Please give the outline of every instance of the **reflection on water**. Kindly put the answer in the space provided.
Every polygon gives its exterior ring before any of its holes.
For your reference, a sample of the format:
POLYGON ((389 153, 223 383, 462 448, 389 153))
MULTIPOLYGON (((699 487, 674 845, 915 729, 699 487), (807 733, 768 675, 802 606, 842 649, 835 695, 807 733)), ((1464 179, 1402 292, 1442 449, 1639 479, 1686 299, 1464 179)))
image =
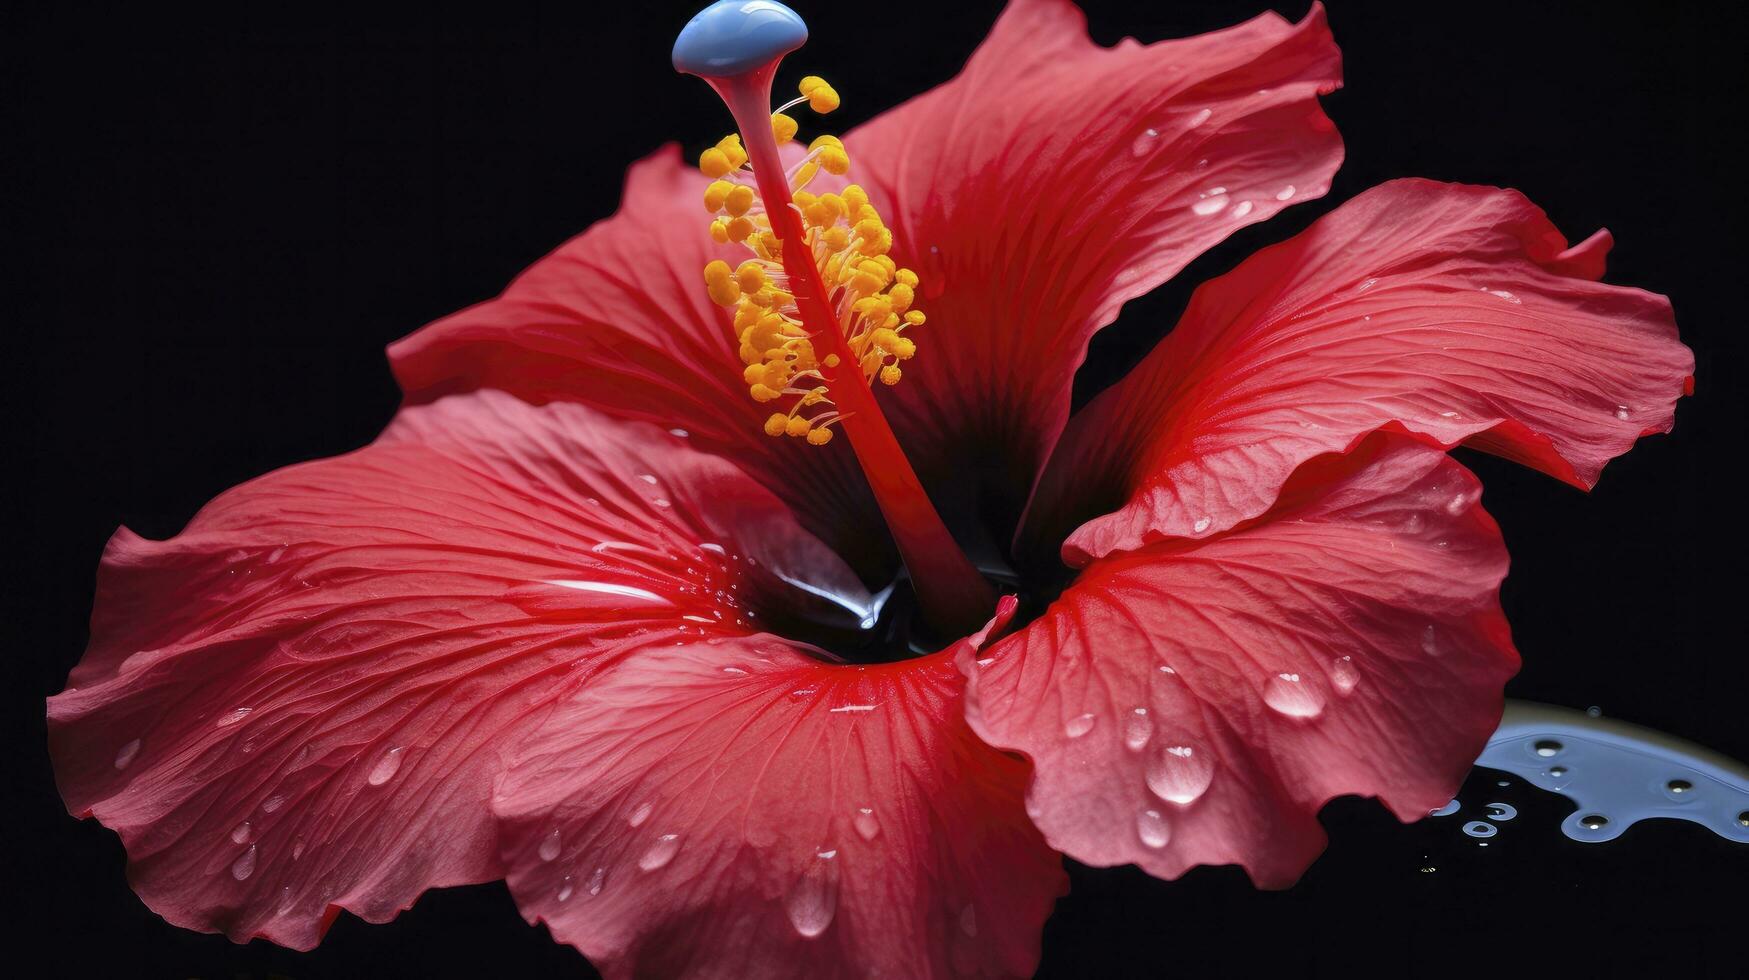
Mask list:
MULTIPOLYGON (((1515 773, 1534 787, 1566 796, 1578 804, 1560 828, 1570 839, 1590 843, 1612 840, 1638 821, 1651 818, 1671 818, 1699 824, 1730 840, 1749 844, 1749 766, 1703 747, 1654 730, 1603 717, 1595 709, 1585 712, 1510 699, 1500 726, 1477 761, 1478 766, 1515 773)), ((1505 803, 1488 803, 1484 820, 1470 821, 1462 829, 1472 837, 1487 838, 1497 833, 1496 824, 1512 819, 1518 810, 1505 803)), ((1431 814, 1441 816, 1457 813, 1461 805, 1455 800, 1431 814)))

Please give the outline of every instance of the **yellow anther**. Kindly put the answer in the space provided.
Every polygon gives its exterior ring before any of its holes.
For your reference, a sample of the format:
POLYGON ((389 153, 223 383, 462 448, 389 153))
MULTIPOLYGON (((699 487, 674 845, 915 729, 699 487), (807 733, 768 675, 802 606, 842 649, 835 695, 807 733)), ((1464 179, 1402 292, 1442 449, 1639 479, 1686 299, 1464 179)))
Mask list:
POLYGON ((805 93, 810 108, 817 113, 824 114, 834 111, 840 104, 840 98, 837 92, 828 84, 822 81, 805 93))
POLYGON ((747 162, 748 155, 742 145, 738 134, 731 133, 717 143, 715 148, 723 152, 733 169, 737 169, 747 162))
POLYGON ((741 294, 739 286, 732 280, 711 282, 708 287, 709 295, 713 302, 723 306, 734 306, 740 298, 741 294))
POLYGON ((843 149, 834 147, 828 147, 819 152, 818 163, 821 168, 834 175, 842 175, 848 172, 850 165, 849 157, 843 149))
POLYGON ((743 376, 744 382, 750 385, 757 383, 763 383, 766 370, 765 363, 761 362, 749 365, 744 369, 743 376))
POLYGON ((872 240, 877 238, 884 229, 884 225, 878 217, 866 217, 856 222, 853 230, 857 236, 865 240, 872 240))
POLYGON ((837 354, 829 354, 824 360, 825 366, 829 368, 835 368, 842 362, 837 354))
POLYGON ((902 373, 900 368, 895 365, 888 365, 881 368, 879 372, 879 378, 882 383, 889 386, 896 385, 901 379, 902 373))
POLYGON ((794 437, 803 437, 809 434, 811 427, 811 423, 809 419, 797 416, 789 419, 786 426, 787 435, 794 437))
POLYGON ((734 276, 743 291, 750 293, 757 292, 765 283, 766 279, 763 267, 756 260, 747 260, 735 269, 734 276))
POLYGON ((811 407, 825 401, 828 389, 824 387, 816 387, 808 392, 802 399, 801 404, 804 407, 811 407))
POLYGON ((916 343, 908 338, 900 337, 895 345, 890 349, 894 355, 903 360, 912 358, 916 352, 916 343))
POLYGON ((808 96, 814 89, 828 84, 824 79, 818 76, 810 75, 802 78, 798 84, 798 93, 803 96, 808 96))
POLYGON ((752 398, 760 402, 769 402, 781 397, 781 393, 761 383, 751 385, 749 390, 752 398))
POLYGON ((752 220, 744 216, 731 218, 727 225, 727 232, 731 241, 743 241, 757 232, 757 227, 752 220))
POLYGON ((865 293, 872 293, 878 291, 884 284, 884 280, 877 275, 869 273, 865 268, 859 268, 849 279, 847 285, 854 291, 865 293))
POLYGON ((863 252, 873 255, 883 255, 891 249, 893 242, 893 237, 890 230, 882 228, 878 236, 871 240, 863 242, 860 247, 863 252))
POLYGON ((725 195, 723 206, 731 217, 739 217, 745 214, 753 205, 755 198, 755 193, 753 188, 747 185, 736 185, 725 195))
POLYGON ((833 429, 823 427, 811 429, 807 434, 807 442, 816 446, 822 446, 828 443, 833 437, 833 429))
POLYGON ((739 348, 738 354, 743 363, 749 365, 760 364, 763 359, 763 352, 749 344, 742 342, 739 348))
POLYGON ((767 231, 760 234, 760 244, 771 259, 775 259, 782 255, 782 242, 773 232, 767 231))
POLYGON ((846 206, 847 213, 856 214, 863 208, 869 206, 870 202, 866 191, 858 185, 852 184, 846 186, 841 195, 846 206))
POLYGON ((838 215, 835 209, 823 200, 818 200, 803 208, 803 217, 809 227, 824 227, 832 225, 836 220, 838 215))
POLYGON ((892 307, 895 312, 903 312, 909 308, 915 297, 912 287, 902 282, 894 284, 887 293, 892 302, 892 307))
POLYGON ((918 277, 911 269, 901 268, 896 271, 895 277, 899 283, 914 289, 919 283, 918 277))
POLYGON ((717 259, 709 262, 703 269, 703 274, 705 282, 712 285, 732 279, 732 271, 727 262, 717 259))
POLYGON ((764 422, 764 430, 767 435, 775 437, 783 435, 787 428, 789 417, 782 413, 774 413, 764 422))
POLYGON ((722 210, 726 198, 736 185, 726 180, 714 180, 706 189, 704 196, 704 205, 706 210, 714 214, 722 210))
POLYGON ((711 223, 709 232, 712 239, 719 244, 726 244, 731 240, 727 223, 719 219, 711 223))
POLYGON ((923 312, 915 310, 911 310, 904 314, 904 319, 906 323, 914 326, 922 324, 926 322, 926 318, 923 312))
POLYGON ((798 129, 798 124, 796 120, 782 112, 771 114, 773 136, 779 144, 788 142, 794 138, 798 129))
POLYGON ((872 332, 870 339, 875 345, 890 352, 896 348, 900 337, 896 332, 889 328, 881 328, 872 332))
POLYGON ((736 168, 730 164, 730 157, 715 146, 702 152, 699 159, 699 169, 706 177, 719 178, 724 177, 736 168))
POLYGON ((826 229, 822 236, 822 240, 830 251, 839 252, 848 247, 849 233, 847 229, 841 226, 835 225, 826 229))

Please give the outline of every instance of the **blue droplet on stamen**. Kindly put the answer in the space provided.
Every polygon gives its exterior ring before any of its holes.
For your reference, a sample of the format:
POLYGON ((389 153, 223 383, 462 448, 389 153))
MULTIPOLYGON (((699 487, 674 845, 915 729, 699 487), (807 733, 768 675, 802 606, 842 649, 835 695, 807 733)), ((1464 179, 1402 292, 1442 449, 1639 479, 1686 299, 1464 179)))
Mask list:
POLYGON ((801 17, 788 7, 773 0, 719 0, 693 17, 678 35, 672 53, 672 63, 678 71, 708 77, 730 77, 757 69, 798 48, 808 39, 807 27, 801 17))

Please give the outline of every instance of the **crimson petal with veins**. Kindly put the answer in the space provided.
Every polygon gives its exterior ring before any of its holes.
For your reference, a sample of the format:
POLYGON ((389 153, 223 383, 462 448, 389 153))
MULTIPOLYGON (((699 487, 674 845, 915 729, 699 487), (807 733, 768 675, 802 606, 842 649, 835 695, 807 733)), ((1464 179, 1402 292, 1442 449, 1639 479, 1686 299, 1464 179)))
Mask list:
POLYGON ((376 443, 351 455, 287 468, 228 491, 203 509, 180 536, 156 543, 119 531, 103 557, 90 647, 65 692, 49 700, 50 750, 68 809, 117 830, 130 853, 130 881, 149 906, 177 925, 309 949, 341 907, 384 922, 428 887, 493 879, 503 874, 487 798, 517 736, 535 725, 540 708, 604 665, 650 645, 745 631, 749 606, 780 610, 797 601, 783 574, 856 595, 861 589, 839 560, 796 526, 778 501, 732 466, 650 426, 613 422, 579 405, 534 406, 488 391, 405 411, 376 443))
POLYGON ((1129 376, 1077 413, 1036 489, 1023 539, 1028 550, 1043 550, 1084 519, 1062 548, 1071 564, 1168 537, 1210 535, 1267 511, 1295 466, 1322 453, 1345 450, 1369 433, 1388 426, 1444 448, 1463 442, 1518 460, 1580 487, 1592 486, 1607 460, 1625 451, 1642 435, 1672 428, 1675 401, 1690 388, 1694 356, 1679 341, 1668 300, 1641 290, 1596 283, 1610 239, 1603 233, 1572 249, 1540 210, 1515 191, 1403 179, 1372 189, 1341 206, 1295 238, 1261 252, 1197 291, 1179 325, 1129 376))
MULTIPOLYGON (((941 653, 901 663, 869 666, 830 665, 799 655, 774 636, 705 641, 637 657, 594 681, 555 708, 524 746, 498 789, 511 888, 525 911, 581 950, 609 976, 775 977, 834 976, 1027 976, 1037 964, 1039 928, 1066 884, 1060 861, 1028 821, 1020 803, 1027 765, 986 746, 965 725, 955 654, 975 656, 990 628, 941 653)), ((1012 599, 1003 601, 994 627, 1013 613, 1012 599)))
POLYGON ((1519 664, 1496 595, 1508 561, 1496 524, 1478 507, 1480 485, 1466 469, 1442 453, 1396 436, 1377 435, 1348 456, 1325 456, 1302 467, 1264 518, 1203 540, 1176 540, 1095 561, 1033 625, 993 646, 986 666, 963 654, 969 722, 992 745, 1025 753, 1037 767, 1027 807, 1053 847, 1092 865, 1135 863, 1156 876, 1173 877, 1198 864, 1240 863, 1262 887, 1284 887, 1294 881, 1325 843, 1315 812, 1340 794, 1377 795, 1402 819, 1414 819, 1449 799, 1500 718, 1503 684, 1519 664))

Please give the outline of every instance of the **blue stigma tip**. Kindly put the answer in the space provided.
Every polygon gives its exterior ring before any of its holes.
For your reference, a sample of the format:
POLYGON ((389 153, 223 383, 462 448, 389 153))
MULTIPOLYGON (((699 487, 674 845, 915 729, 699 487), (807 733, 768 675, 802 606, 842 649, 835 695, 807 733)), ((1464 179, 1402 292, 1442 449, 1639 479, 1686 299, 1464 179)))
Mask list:
POLYGON ((801 17, 788 7, 774 0, 718 0, 692 18, 678 35, 672 53, 672 62, 677 71, 708 77, 729 77, 752 71, 800 47, 808 38, 807 28, 801 17))

